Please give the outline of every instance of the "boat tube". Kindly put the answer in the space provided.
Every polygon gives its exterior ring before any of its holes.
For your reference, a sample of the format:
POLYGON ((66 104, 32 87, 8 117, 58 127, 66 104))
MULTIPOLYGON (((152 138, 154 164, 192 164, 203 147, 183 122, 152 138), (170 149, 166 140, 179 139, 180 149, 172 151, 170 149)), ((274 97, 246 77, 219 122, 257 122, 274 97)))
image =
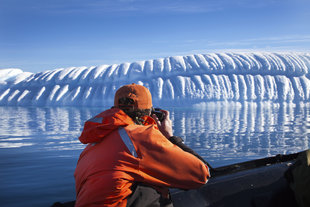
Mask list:
POLYGON ((261 159, 239 163, 217 168, 211 169, 211 177, 207 184, 198 189, 185 191, 177 189, 171 191, 172 200, 175 207, 187 207, 191 206, 200 207, 260 207, 275 207, 279 206, 284 207, 292 207, 297 206, 293 191, 290 189, 288 178, 290 169, 293 165, 301 152, 299 153, 284 155, 278 155, 261 159))

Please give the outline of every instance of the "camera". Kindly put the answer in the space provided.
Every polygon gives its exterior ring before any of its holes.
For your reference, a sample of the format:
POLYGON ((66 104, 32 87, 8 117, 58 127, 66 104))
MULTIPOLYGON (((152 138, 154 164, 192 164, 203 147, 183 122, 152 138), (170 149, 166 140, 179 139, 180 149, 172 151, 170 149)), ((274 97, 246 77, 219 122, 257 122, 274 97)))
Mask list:
POLYGON ((165 119, 165 115, 161 110, 161 108, 152 108, 151 116, 153 114, 155 114, 160 122, 161 122, 165 119))

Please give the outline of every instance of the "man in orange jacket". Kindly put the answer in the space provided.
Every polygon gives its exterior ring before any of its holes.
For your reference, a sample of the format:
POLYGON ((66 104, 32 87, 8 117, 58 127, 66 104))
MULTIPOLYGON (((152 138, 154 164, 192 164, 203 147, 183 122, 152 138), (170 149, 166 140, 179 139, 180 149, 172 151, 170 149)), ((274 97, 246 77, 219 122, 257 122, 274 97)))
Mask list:
POLYGON ((173 136, 172 123, 169 117, 169 112, 165 110, 160 111, 164 114, 164 119, 160 121, 155 114, 151 115, 152 107, 152 99, 150 91, 143 86, 134 84, 124 86, 117 90, 114 100, 114 107, 99 114, 85 122, 84 128, 79 139, 81 142, 88 145, 81 154, 75 171, 77 207, 106 206, 172 206, 169 196, 168 188, 192 189, 197 188, 206 183, 209 177, 209 170, 206 164, 201 161, 200 157, 182 143, 181 138, 173 136))

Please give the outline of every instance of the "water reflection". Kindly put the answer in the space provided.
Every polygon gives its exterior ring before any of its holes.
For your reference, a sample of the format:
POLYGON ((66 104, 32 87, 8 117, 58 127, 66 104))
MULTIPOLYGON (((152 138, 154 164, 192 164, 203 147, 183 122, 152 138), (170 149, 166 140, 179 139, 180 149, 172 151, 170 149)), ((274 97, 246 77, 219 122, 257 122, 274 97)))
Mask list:
POLYGON ((174 120, 176 134, 180 135, 186 139, 186 143, 197 151, 215 166, 227 164, 233 162, 242 161, 274 155, 292 153, 310 148, 309 141, 310 137, 309 106, 303 105, 298 105, 254 104, 255 103, 242 104, 230 103, 222 106, 214 105, 199 106, 194 110, 179 112, 181 111, 174 111, 172 116, 174 120))
MULTIPOLYGON (((193 108, 174 108, 170 109, 174 127, 175 135, 183 137, 187 144, 193 148, 216 165, 220 165, 233 160, 246 159, 268 156, 281 153, 290 153, 303 150, 309 148, 310 120, 309 111, 310 107, 306 105, 300 105, 252 104, 243 104, 231 103, 222 105, 214 104, 201 105, 193 108)), ((102 108, 36 108, 14 107, 0 107, 0 148, 22 148, 26 147, 30 150, 37 150, 42 151, 46 150, 57 151, 79 149, 83 149, 84 145, 80 144, 77 138, 83 127, 84 121, 103 110, 102 108)))
MULTIPOLYGON (((75 199, 73 172, 80 153, 85 146, 77 140, 85 121, 105 109, 99 108, 35 108, 13 107, 0 107, 0 163, 0 176, 1 180, 0 191, 1 204, 8 207, 29 206, 49 206, 56 201, 67 201, 75 199)), ((218 166, 277 154, 297 152, 309 148, 310 123, 309 106, 275 105, 238 104, 234 103, 222 105, 209 103, 205 106, 200 105, 194 108, 170 108, 171 116, 174 126, 174 134, 183 137, 186 143, 211 163, 214 167, 218 166)))
POLYGON ((79 142, 77 138, 79 135, 85 121, 95 113, 101 109, 94 109, 96 108, 89 109, 67 108, 37 108, 15 107, 0 107, 0 111, 1 115, 0 120, 0 148, 15 148, 27 146, 29 150, 36 150, 40 151, 49 150, 55 150, 59 151, 64 150, 82 149, 84 146, 79 142))

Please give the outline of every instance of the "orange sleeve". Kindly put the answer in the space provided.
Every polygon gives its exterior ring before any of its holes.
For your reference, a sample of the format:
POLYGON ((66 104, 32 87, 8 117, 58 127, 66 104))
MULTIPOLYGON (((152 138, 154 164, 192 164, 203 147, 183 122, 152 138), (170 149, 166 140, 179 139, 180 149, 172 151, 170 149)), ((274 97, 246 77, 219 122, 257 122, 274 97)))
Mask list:
POLYGON ((140 158, 139 165, 139 173, 141 182, 147 183, 158 186, 163 186, 175 188, 188 189, 197 188, 206 183, 209 176, 209 171, 207 166, 203 162, 193 155, 184 151, 177 146, 173 144, 161 134, 159 130, 155 129, 153 126, 139 128, 132 131, 131 136, 137 149, 137 152, 140 158))

